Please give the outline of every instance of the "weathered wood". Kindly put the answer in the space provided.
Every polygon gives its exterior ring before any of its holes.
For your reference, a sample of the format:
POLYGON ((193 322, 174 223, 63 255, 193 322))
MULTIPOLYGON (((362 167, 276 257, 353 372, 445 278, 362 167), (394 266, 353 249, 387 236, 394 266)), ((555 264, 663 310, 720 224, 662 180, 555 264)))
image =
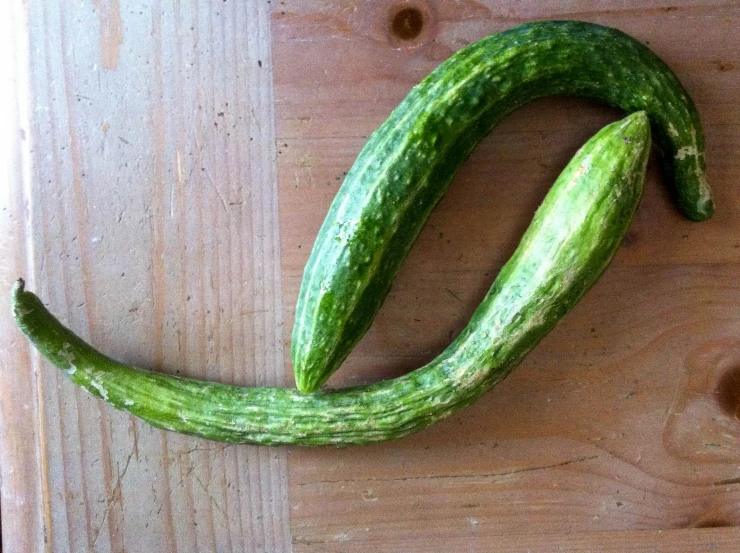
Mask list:
MULTIPOLYGON (((3 286, 22 275, 62 319, 111 355, 154 369, 250 385, 284 383, 269 7, 266 3, 126 2, 99 0, 83 3, 28 1, 17 17, 26 19, 30 50, 24 70, 28 78, 29 121, 20 127, 29 139, 19 143, 30 162, 30 173, 13 175, 11 194, 14 221, 6 227, 15 235, 3 245, 16 261, 3 269, 3 286)), ((5 444, 3 460, 3 541, 7 551, 37 551, 31 544, 45 537, 48 551, 288 551, 286 451, 275 449, 225 447, 154 430, 84 394, 34 354, 35 383, 32 378, 28 349, 3 314, 13 356, 3 358, 3 433, 13 437, 10 425, 27 418, 18 443, 5 444), (27 503, 24 510, 9 511, 21 490, 27 503)))
MULTIPOLYGON (((44 524, 41 507, 42 487, 37 475, 41 459, 37 448, 38 410, 35 379, 30 348, 18 333, 8 309, 0 309, 0 525, 3 534, 0 543, 6 551, 42 551, 44 544, 44 524)), ((11 283, 25 270, 28 253, 27 228, 25 221, 28 213, 23 196, 23 184, 27 178, 28 144, 28 131, 24 124, 28 115, 29 104, 25 89, 27 78, 26 64, 28 47, 24 24, 24 14, 21 2, 6 3, 0 22, 0 51, 7 54, 0 57, 0 71, 11 84, 3 89, 6 93, 0 103, 0 119, 5 122, 0 130, 0 168, 3 172, 0 184, 0 298, 8 298, 11 283)))

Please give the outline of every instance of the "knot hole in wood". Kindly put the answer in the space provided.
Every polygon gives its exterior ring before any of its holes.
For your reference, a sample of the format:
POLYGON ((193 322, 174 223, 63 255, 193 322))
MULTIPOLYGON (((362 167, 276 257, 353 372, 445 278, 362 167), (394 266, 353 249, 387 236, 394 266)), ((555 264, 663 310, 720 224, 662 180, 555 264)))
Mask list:
POLYGON ((422 0, 417 0, 410 2, 404 2, 393 4, 388 11, 387 32, 391 43, 398 48, 413 48, 421 45, 427 41, 433 27, 433 12, 429 5, 422 0))

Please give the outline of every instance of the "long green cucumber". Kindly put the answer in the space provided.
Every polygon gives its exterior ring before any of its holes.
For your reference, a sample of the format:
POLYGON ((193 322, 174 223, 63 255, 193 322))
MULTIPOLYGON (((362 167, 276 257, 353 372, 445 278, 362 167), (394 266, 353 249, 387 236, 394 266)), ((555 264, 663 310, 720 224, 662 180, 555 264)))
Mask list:
POLYGON ((117 408, 125 410, 157 427, 220 441, 262 444, 347 445, 389 440, 417 431, 473 402, 502 380, 580 299, 604 271, 618 247, 640 200, 650 142, 649 122, 644 113, 638 112, 599 131, 575 156, 551 188, 511 259, 507 262, 466 327, 447 349, 429 364, 402 377, 367 386, 308 394, 286 388, 244 388, 177 377, 126 366, 101 354, 61 324, 32 292, 25 291, 21 280, 12 291, 11 305, 19 328, 48 360, 64 371, 73 382, 117 408))
POLYGON ((291 349, 297 387, 306 393, 318 389, 341 364, 369 327, 381 305, 402 262, 456 172, 480 140, 513 109, 540 96, 566 94, 597 98, 629 112, 646 110, 675 186, 676 201, 686 217, 698 221, 712 216, 711 193, 704 174, 704 137, 699 117, 691 99, 671 70, 644 45, 620 31, 589 23, 569 21, 528 23, 482 40, 457 52, 414 88, 370 138, 353 165, 336 196, 320 230, 304 272, 296 310, 291 349))

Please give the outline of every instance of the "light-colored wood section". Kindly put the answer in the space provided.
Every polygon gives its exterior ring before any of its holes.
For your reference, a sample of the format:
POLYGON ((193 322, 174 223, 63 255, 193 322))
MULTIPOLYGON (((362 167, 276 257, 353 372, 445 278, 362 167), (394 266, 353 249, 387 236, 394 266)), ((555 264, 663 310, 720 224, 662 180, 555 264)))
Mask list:
MULTIPOLYGON (((40 459, 37 447, 38 412, 35 391, 34 376, 31 365, 31 348, 18 332, 7 308, 0 310, 0 525, 2 529, 2 543, 5 551, 42 551, 44 542, 44 525, 41 504, 42 489, 37 475, 40 459)), ((11 284, 25 269, 29 243, 27 239, 27 206, 24 202, 23 183, 27 174, 28 150, 27 146, 28 134, 24 124, 28 114, 28 99, 25 93, 27 73, 25 64, 28 47, 24 24, 24 12, 20 1, 7 4, 0 21, 0 52, 8 54, 0 57, 0 74, 4 75, 6 84, 0 86, 3 100, 0 104, 0 118, 4 123, 0 129, 0 234, 0 298, 9 298, 11 284)))
MULTIPOLYGON (((588 296, 509 378, 475 406, 422 433, 397 442, 356 449, 290 451, 292 537, 296 551, 737 551, 740 543, 740 403, 740 163, 735 153, 740 148, 738 27, 740 6, 719 3, 667 2, 605 4, 600 2, 297 2, 286 0, 275 9, 273 26, 286 346, 303 266, 331 200, 366 139, 414 85, 454 51, 486 35, 531 19, 574 18, 615 26, 644 41, 674 69, 696 100, 706 128, 709 177, 715 192, 717 213, 710 222, 695 224, 680 218, 653 157, 645 196, 634 223, 612 266, 588 296), (394 13, 402 7, 418 8, 428 18, 418 38, 405 45, 389 31, 394 13), (685 530, 698 527, 729 527, 711 530, 685 530)), ((543 195, 578 147, 620 112, 584 99, 542 99, 515 112, 485 140, 464 166, 411 252, 374 324, 330 384, 337 387, 401 375, 436 356, 465 323, 515 246, 543 195)))
MULTIPOLYGON (((103 0, 69 3, 35 1, 13 5, 19 26, 28 35, 29 55, 16 57, 29 86, 17 83, 28 120, 12 127, 18 151, 7 200, 2 206, 3 298, 15 278, 22 276, 62 320, 111 356, 155 370, 248 385, 284 383, 281 293, 269 4, 262 2, 157 1, 138 3, 103 0)), ((2 309, 2 526, 5 551, 83 551, 107 552, 284 551, 289 550, 286 450, 218 445, 158 431, 108 407, 71 385, 59 372, 33 354, 2 309)))

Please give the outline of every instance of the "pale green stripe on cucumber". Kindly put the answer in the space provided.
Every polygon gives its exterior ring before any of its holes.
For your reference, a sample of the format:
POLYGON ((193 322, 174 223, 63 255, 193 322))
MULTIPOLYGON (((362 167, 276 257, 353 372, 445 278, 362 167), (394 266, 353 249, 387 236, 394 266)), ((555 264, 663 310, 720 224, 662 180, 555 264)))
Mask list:
POLYGON ((404 376, 367 386, 305 394, 291 388, 245 388, 176 377, 126 366, 101 354, 65 327, 45 308, 42 302, 19 281, 12 292, 11 302, 17 325, 44 356, 69 376, 70 380, 116 408, 127 411, 157 427, 214 440, 260 444, 341 445, 363 444, 396 438, 420 430, 475 401, 503 379, 583 296, 605 269, 616 252, 640 200, 650 144, 649 122, 641 111, 602 129, 580 149, 550 190, 510 260, 505 265, 466 327, 447 349, 427 365, 404 376))

